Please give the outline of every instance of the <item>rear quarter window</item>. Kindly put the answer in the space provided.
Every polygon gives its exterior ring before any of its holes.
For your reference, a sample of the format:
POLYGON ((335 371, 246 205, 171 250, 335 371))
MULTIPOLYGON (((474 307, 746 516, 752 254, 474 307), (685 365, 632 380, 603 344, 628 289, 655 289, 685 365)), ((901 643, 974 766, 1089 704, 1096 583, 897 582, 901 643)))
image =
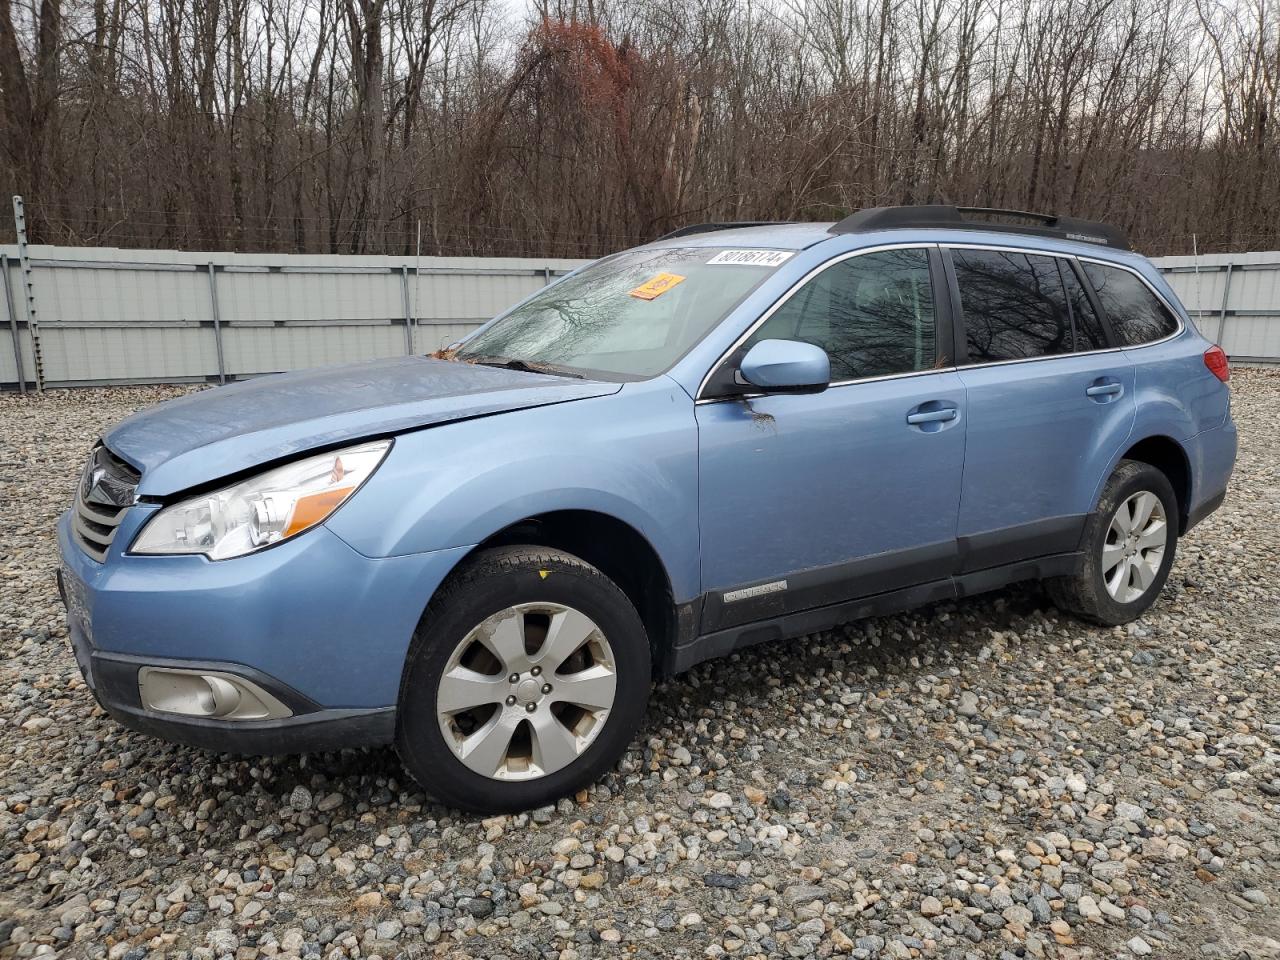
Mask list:
POLYGON ((1123 346, 1136 346, 1162 339, 1173 334, 1178 328, 1177 319, 1142 280, 1128 270, 1082 261, 1081 264, 1096 294, 1100 305, 1110 322, 1118 343, 1123 346))

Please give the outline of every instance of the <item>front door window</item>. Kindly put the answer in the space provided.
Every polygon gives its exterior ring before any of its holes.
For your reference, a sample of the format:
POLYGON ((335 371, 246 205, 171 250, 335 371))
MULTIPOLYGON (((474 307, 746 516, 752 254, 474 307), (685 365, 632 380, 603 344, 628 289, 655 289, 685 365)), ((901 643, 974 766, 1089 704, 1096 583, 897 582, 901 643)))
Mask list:
POLYGON ((909 248, 861 255, 835 263, 800 288, 757 329, 745 346, 766 339, 800 340, 819 346, 830 356, 832 382, 837 382, 913 372, 935 367, 937 355, 934 303, 930 280, 928 251, 923 248, 909 248))

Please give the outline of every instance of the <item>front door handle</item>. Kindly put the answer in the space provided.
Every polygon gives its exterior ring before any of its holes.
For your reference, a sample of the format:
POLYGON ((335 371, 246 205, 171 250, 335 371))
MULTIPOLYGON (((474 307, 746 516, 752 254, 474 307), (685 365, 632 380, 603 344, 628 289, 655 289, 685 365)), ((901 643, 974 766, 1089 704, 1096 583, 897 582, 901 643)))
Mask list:
POLYGON ((911 413, 907 415, 906 422, 911 425, 916 425, 928 423, 952 421, 958 417, 958 411, 955 407, 938 409, 911 413))

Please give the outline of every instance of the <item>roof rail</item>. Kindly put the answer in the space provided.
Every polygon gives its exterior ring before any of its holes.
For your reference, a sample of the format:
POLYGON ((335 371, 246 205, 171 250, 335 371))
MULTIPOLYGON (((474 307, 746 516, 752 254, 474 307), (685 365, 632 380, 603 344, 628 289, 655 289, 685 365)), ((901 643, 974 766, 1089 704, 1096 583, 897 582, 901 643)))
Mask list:
POLYGON ((753 227, 780 225, 791 221, 744 221, 740 222, 711 222, 686 226, 668 233, 658 238, 659 241, 717 231, 753 227))
POLYGON ((1131 248, 1126 234, 1120 229, 1109 224, 1060 216, 1004 209, 939 205, 883 207, 863 209, 834 224, 829 230, 833 235, 887 229, 920 228, 942 228, 1030 234, 1099 244, 1127 250, 1131 248), (986 217, 1015 218, 1034 222, 1030 224, 1002 222, 988 219, 968 219, 965 214, 976 214, 986 217))

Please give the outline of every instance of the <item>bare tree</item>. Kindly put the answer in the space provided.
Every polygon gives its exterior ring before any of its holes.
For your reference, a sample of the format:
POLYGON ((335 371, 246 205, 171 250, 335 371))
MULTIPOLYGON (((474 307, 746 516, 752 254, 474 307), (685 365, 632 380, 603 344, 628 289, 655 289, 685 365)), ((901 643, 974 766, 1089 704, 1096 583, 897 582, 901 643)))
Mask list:
POLYGON ((832 219, 871 204, 936 202, 1046 209, 1118 221, 1151 253, 1186 251, 1195 233, 1201 250, 1280 245, 1280 23, 1271 0, 874 0, 795 0, 769 5, 726 0, 540 0, 529 20, 514 20, 489 0, 27 0, 0 0, 0 172, 28 200, 35 239, 58 242, 259 250, 401 252, 415 248, 420 221, 428 253, 597 255, 694 221, 716 219, 832 219))

